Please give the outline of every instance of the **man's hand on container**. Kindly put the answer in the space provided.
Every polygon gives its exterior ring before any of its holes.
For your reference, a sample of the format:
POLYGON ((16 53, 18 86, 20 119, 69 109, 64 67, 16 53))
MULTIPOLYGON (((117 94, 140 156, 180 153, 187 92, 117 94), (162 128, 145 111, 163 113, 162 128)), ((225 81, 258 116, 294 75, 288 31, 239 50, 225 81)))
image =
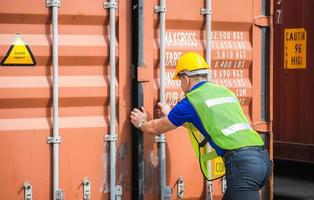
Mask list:
POLYGON ((171 109, 169 105, 164 103, 164 104, 159 102, 158 104, 157 102, 157 105, 159 108, 157 112, 158 112, 158 116, 164 117, 167 116, 170 111, 170 109, 171 109))
POLYGON ((166 117, 170 110, 170 107, 166 104, 164 104, 158 103, 159 110, 160 114, 164 116, 164 117, 156 119, 148 120, 146 111, 144 107, 141 107, 141 110, 136 108, 134 108, 131 112, 130 119, 131 117, 131 122, 136 128, 140 129, 143 133, 155 135, 161 134, 174 129, 178 128, 170 122, 168 118, 169 117, 166 117))
POLYGON ((140 128, 147 120, 147 113, 144 107, 143 106, 141 107, 142 111, 136 108, 134 108, 131 112, 130 119, 131 117, 131 122, 136 128, 140 128))

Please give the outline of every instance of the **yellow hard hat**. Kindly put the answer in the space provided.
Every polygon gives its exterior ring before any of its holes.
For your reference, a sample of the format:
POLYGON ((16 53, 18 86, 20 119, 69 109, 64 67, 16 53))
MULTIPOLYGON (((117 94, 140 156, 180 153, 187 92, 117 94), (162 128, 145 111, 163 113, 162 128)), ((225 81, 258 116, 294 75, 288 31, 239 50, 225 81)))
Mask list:
POLYGON ((193 52, 187 52, 180 57, 176 65, 176 70, 173 78, 174 80, 179 79, 179 74, 184 71, 189 72, 193 72, 193 71, 197 72, 193 74, 205 74, 203 73, 207 71, 201 69, 209 69, 209 66, 203 57, 197 53, 193 52), (201 73, 197 73, 198 70, 201 73))

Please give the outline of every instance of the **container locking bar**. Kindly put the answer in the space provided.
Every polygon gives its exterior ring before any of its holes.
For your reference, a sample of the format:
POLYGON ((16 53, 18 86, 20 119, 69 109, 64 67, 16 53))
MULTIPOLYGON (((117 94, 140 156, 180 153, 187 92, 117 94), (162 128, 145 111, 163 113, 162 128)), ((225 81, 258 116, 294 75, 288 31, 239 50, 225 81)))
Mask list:
POLYGON ((63 199, 63 190, 59 189, 59 145, 61 142, 61 138, 59 135, 59 63, 59 42, 58 23, 59 19, 58 10, 61 5, 61 0, 46 0, 46 7, 51 8, 52 26, 52 58, 53 78, 52 95, 53 117, 52 137, 47 137, 47 143, 52 145, 52 182, 53 200, 59 200, 63 199))
POLYGON ((46 2, 46 6, 47 8, 54 7, 58 7, 58 9, 61 5, 61 0, 47 0, 46 2))
MULTIPOLYGON (((166 0, 160 0, 160 4, 154 7, 155 14, 159 14, 160 28, 160 44, 159 53, 160 57, 159 61, 160 69, 160 91, 159 95, 161 103, 165 103, 166 75, 167 77, 165 68, 166 66, 165 62, 166 58, 165 59, 166 43, 166 0)), ((161 200, 170 199, 171 199, 171 193, 172 195, 171 187, 167 186, 166 183, 167 172, 166 167, 166 143, 165 145, 166 139, 164 133, 161 133, 159 137, 155 137, 155 142, 158 142, 159 162, 159 178, 161 198, 161 200)))
MULTIPOLYGON (((211 64, 212 59, 211 58, 211 49, 212 51, 211 42, 211 38, 210 36, 212 32, 212 0, 206 0, 205 3, 205 8, 201 8, 201 15, 204 15, 205 17, 206 27, 205 25, 206 35, 206 62, 209 64, 211 64)), ((206 181, 206 200, 213 200, 213 194, 214 190, 213 186, 212 181, 206 181)), ((211 162, 206 162, 207 170, 208 173, 211 174, 212 165, 211 162)), ((211 152, 211 148, 212 147, 208 146, 206 148, 206 153, 210 153, 211 152)), ((211 79, 211 73, 210 71, 207 78, 209 82, 211 79)))
POLYGON ((84 178, 82 185, 83 183, 83 199, 86 200, 90 200, 91 198, 91 184, 89 179, 88 178, 84 178))
POLYGON ((27 181, 25 182, 24 183, 24 200, 32 200, 32 185, 27 181))
POLYGON ((121 187, 116 185, 116 166, 117 168, 116 161, 116 145, 117 137, 115 127, 116 129, 116 98, 115 100, 116 94, 116 90, 115 86, 116 82, 116 60, 115 62, 116 54, 116 17, 115 19, 117 4, 116 0, 111 0, 109 1, 105 1, 103 5, 105 9, 109 10, 109 41, 110 39, 109 48, 109 57, 110 73, 109 77, 110 77, 109 99, 110 111, 109 110, 110 115, 110 119, 109 132, 111 134, 105 136, 105 141, 109 142, 110 150, 109 154, 110 160, 109 172, 110 180, 109 186, 110 188, 110 200, 114 200, 121 199, 122 192, 122 188, 117 193, 117 188, 121 187))

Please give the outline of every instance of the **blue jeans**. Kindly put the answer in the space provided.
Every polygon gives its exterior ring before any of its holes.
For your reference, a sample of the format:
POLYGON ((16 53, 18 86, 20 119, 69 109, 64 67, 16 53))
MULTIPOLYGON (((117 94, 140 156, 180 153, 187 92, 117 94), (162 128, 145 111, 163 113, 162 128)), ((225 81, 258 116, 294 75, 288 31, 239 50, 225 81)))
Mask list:
POLYGON ((266 149, 259 147, 245 147, 232 151, 226 152, 224 156, 223 156, 225 164, 226 170, 227 188, 222 200, 260 200, 259 191, 267 182, 269 177, 271 173, 272 162, 270 160, 266 149))

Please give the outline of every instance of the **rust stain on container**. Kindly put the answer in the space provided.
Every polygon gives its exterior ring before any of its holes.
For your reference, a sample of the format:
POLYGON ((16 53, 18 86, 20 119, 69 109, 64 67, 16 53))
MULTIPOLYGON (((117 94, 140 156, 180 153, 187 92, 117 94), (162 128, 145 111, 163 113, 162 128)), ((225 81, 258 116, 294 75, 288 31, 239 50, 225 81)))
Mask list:
POLYGON ((314 2, 310 0, 304 0, 296 2, 291 0, 274 2, 274 11, 276 15, 274 19, 274 109, 274 154, 275 158, 293 160, 314 163, 314 140, 313 131, 314 95, 311 91, 314 84, 314 67, 314 58, 312 55, 314 51, 314 43, 312 35, 314 34, 314 24, 312 18, 312 8, 314 8, 314 2), (296 32, 296 31, 307 35, 306 41, 302 40, 293 34, 288 37, 292 37, 292 41, 286 41, 284 33, 296 32), (289 63, 293 63, 295 57, 303 60, 303 63, 295 63, 294 69, 288 69, 285 65, 285 60, 292 59, 289 63), (293 42, 292 55, 284 55, 285 48, 290 48, 288 44, 293 42))

